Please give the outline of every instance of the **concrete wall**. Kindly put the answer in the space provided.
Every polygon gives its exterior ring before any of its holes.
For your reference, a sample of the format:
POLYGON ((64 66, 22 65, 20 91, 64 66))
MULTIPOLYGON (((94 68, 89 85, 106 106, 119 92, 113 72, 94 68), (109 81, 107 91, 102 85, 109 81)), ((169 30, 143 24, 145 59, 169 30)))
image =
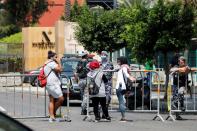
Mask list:
POLYGON ((73 22, 66 22, 65 25, 65 53, 70 54, 75 54, 79 51, 84 51, 83 45, 82 47, 75 38, 74 31, 75 33, 75 29, 77 25, 77 24, 73 22))
POLYGON ((22 31, 23 37, 22 37, 24 45, 24 65, 25 71, 29 70, 34 69, 43 65, 44 61, 48 60, 47 59, 47 54, 48 50, 56 51, 55 50, 55 28, 53 27, 25 27, 27 28, 23 28, 22 31), (47 35, 50 40, 50 42, 49 44, 43 35, 43 31, 46 32, 47 35))
POLYGON ((43 64, 47 59, 47 52, 50 50, 55 51, 60 59, 65 53, 69 54, 73 54, 78 52, 76 51, 83 51, 84 49, 77 41, 74 36, 74 32, 76 25, 76 23, 70 22, 61 21, 57 21, 55 25, 55 27, 26 27, 22 29, 22 37, 24 45, 24 69, 25 71, 35 69, 43 65, 43 64), (45 32, 47 37, 49 38, 50 42, 48 42, 46 38, 43 34, 43 32, 45 32))

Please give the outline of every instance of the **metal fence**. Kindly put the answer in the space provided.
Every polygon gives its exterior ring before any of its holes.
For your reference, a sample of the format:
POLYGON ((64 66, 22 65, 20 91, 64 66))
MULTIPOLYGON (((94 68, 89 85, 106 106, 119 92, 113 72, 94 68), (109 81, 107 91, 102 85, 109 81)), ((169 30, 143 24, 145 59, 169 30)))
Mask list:
MULTIPOLYGON (((48 99, 47 98, 47 94, 45 88, 37 87, 39 86, 34 87, 29 84, 28 84, 23 83, 26 81, 29 83, 36 77, 38 76, 34 75, 20 74, 1 74, 0 77, 0 95, 1 101, 0 106, 1 106, 5 109, 8 114, 15 118, 19 118, 42 117, 47 117, 48 113, 47 108, 48 99)), ((136 70, 135 71, 131 71, 132 76, 134 76, 137 78, 144 78, 142 79, 141 79, 142 83, 140 85, 136 83, 134 83, 134 88, 133 92, 131 92, 125 98, 127 102, 127 105, 128 109, 133 107, 133 109, 127 111, 142 112, 155 112, 156 114, 154 117, 154 119, 158 118, 163 121, 164 121, 160 114, 160 97, 161 99, 160 92, 160 77, 158 73, 154 71, 136 70), (150 81, 150 87, 147 88, 147 84, 146 86, 144 82, 145 81, 145 77, 147 77, 147 73, 150 73, 151 76, 149 80, 150 81), (147 90, 150 94, 146 96, 148 99, 148 103, 145 98, 146 92, 147 90), (152 82, 153 81, 157 81, 156 85, 151 84, 152 82), (129 101, 131 101, 135 102, 130 105, 129 106, 129 101), (152 78, 155 78, 159 80, 152 80, 152 78), (139 88, 141 92, 139 97, 139 90, 139 88), (157 77, 151 77, 155 75, 157 75, 157 77), (132 94, 132 99, 130 97, 132 94), (154 105, 155 107, 152 106, 154 105)), ((117 111, 117 103, 113 102, 113 98, 110 106, 109 111, 117 111)), ((70 103, 69 98, 66 99, 68 99, 67 103, 69 104, 70 103)), ((117 74, 113 71, 115 76, 117 74)), ((113 95, 116 92, 112 92, 113 95)))
POLYGON ((177 113, 181 114, 188 113, 197 113, 197 93, 196 86, 197 88, 196 82, 197 84, 196 76, 197 78, 197 73, 196 71, 192 71, 186 76, 188 76, 188 80, 185 81, 185 85, 184 87, 180 87, 179 82, 180 84, 180 78, 179 74, 177 74, 178 76, 178 87, 177 85, 178 92, 175 94, 178 95, 178 105, 175 105, 175 99, 173 95, 173 93, 175 90, 173 86, 174 86, 173 77, 174 73, 170 74, 170 80, 168 86, 168 98, 167 102, 169 114, 166 120, 169 120, 170 118, 174 121, 175 121, 175 117, 173 115, 177 113), (184 105, 181 108, 180 95, 182 95, 184 99, 183 100, 184 105))
MULTIPOLYGON (((159 118, 162 121, 164 121, 160 114, 161 105, 160 101, 162 97, 161 95, 160 82, 162 82, 160 78, 159 72, 155 71, 139 70, 133 70, 129 73, 137 79, 133 84, 133 85, 132 89, 125 94, 125 98, 127 110, 129 112, 155 112, 156 114, 153 119, 159 118)), ((112 100, 109 109, 109 111, 117 111, 118 109, 118 107, 117 102, 116 104, 112 98, 112 100)), ((115 94, 115 89, 112 89, 112 94, 115 94)), ((112 71, 114 75, 118 75, 116 74, 117 72, 116 71, 112 71)), ((116 80, 113 80, 114 84, 115 84, 116 80)), ((115 86, 112 87, 115 88, 115 86)))
POLYGON ((48 99, 46 99, 47 95, 45 88, 38 87, 34 87, 29 84, 25 84, 24 81, 25 79, 31 81, 32 77, 37 77, 34 75, 14 74, 1 74, 0 77, 0 103, 1 101, 0 106, 4 108, 8 114, 9 115, 15 118, 19 118, 38 117, 45 117, 48 115, 47 108, 46 109, 48 99))
MULTIPOLYGON (((162 116, 160 114, 160 109, 161 105, 160 101, 161 97, 160 93, 160 77, 159 73, 155 71, 139 70, 134 70, 130 71, 131 75, 137 78, 137 79, 133 84, 132 89, 125 94, 125 98, 127 110, 129 112, 144 112, 155 113, 153 120, 156 120, 158 117, 163 123, 164 121, 164 120, 162 116), (153 86, 152 81, 157 81, 157 84, 154 85, 153 86), (153 77, 153 75, 157 75, 157 77, 153 77), (158 80, 153 80, 153 78, 155 78, 158 80), (148 82, 148 86, 147 84, 146 82, 148 82), (153 105, 155 106, 153 109, 153 105), (154 101, 154 105, 153 103, 154 101)), ((86 120, 90 122, 93 121, 89 114, 89 98, 93 97, 87 93, 85 97, 88 99, 84 100, 87 102, 87 115, 85 116, 83 120, 85 121, 86 120)), ((118 103, 114 102, 113 97, 112 100, 109 106, 109 111, 118 111, 118 103)), ((117 76, 117 70, 104 70, 104 72, 112 72, 114 76, 117 76)), ((113 86, 112 92, 112 96, 117 93, 115 91, 115 86, 113 86)), ((114 85, 117 80, 113 80, 114 85)))
MULTIPOLYGON (((48 96, 46 92, 45 88, 30 86, 32 85, 23 83, 26 81, 30 82, 37 75, 29 75, 16 73, 14 74, 0 74, 0 106, 4 108, 9 115, 15 118, 43 117, 48 117, 48 111, 47 107, 48 101, 48 96)), ((125 99, 128 112, 151 112, 156 114, 153 117, 154 121, 158 117, 161 121, 165 121, 164 120, 161 115, 161 110, 164 105, 161 101, 163 97, 164 92, 161 92, 160 76, 157 71, 136 70, 131 71, 131 75, 137 78, 137 81, 133 85, 133 89, 129 93, 125 95, 125 99), (155 84, 154 81, 158 81, 155 84), (147 94, 148 91, 148 96, 147 94)), ((185 93, 185 112, 197 112, 196 86, 197 80, 196 81, 197 72, 192 72, 192 74, 189 74, 191 93, 185 93)), ((177 112, 181 112, 181 108, 176 109, 172 108, 172 88, 168 88, 168 97, 167 106, 169 113, 167 119, 172 118, 174 121, 173 113, 177 112)), ((118 101, 113 98, 109 107, 109 111, 118 111, 118 101)), ((113 97, 116 93, 115 90, 115 86, 113 86, 112 95, 113 97)), ((117 75, 117 71, 110 70, 110 72, 113 72, 113 75, 117 75)), ((169 82, 169 87, 173 86, 172 85, 172 81, 169 82)), ((70 101, 68 95, 67 102, 69 105, 70 101)), ((186 85, 186 91, 188 91, 188 87, 186 85)), ((114 85, 116 81, 114 78, 114 85)), ((169 77, 172 78, 172 76, 169 77)))

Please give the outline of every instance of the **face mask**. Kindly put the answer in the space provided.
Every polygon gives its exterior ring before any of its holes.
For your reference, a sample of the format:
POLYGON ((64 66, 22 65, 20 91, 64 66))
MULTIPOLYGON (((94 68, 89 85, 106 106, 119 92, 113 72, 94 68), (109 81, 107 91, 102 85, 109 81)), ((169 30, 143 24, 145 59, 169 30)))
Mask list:
POLYGON ((107 60, 107 56, 103 55, 101 57, 102 62, 103 61, 107 60))

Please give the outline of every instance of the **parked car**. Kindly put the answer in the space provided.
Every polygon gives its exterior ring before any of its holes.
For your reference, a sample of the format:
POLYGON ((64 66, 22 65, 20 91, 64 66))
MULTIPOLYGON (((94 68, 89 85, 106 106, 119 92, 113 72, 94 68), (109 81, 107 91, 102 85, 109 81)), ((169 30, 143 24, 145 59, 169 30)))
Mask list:
MULTIPOLYGON (((63 93, 65 98, 67 97, 67 89, 69 85, 69 99, 76 100, 81 100, 80 91, 80 89, 77 81, 74 76, 74 73, 78 63, 80 60, 77 55, 69 55, 67 54, 63 56, 61 60, 61 64, 63 69, 60 75, 62 86, 63 93)), ((65 105, 67 101, 65 99, 64 104, 65 105)))
POLYGON ((33 86, 37 86, 37 81, 38 83, 37 79, 38 81, 37 76, 39 73, 42 67, 39 67, 33 70, 25 71, 24 75, 25 74, 23 81, 23 83, 29 83, 33 86))

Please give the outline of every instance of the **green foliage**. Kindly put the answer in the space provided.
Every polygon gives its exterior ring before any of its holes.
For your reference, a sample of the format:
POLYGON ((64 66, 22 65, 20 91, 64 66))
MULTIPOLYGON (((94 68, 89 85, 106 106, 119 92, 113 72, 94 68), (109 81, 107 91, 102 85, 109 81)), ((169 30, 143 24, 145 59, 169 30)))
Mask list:
POLYGON ((6 1, 3 7, 8 13, 10 17, 10 22, 19 26, 27 26, 33 23, 37 22, 38 19, 41 15, 47 8, 47 1, 45 0, 6 0, 6 1))
POLYGON ((156 4, 151 8, 145 8, 144 6, 138 5, 126 10, 122 15, 129 19, 127 24, 124 26, 125 30, 121 35, 123 39, 125 39, 129 46, 131 50, 134 58, 135 56, 139 62, 144 62, 148 58, 153 58, 156 52, 160 51, 164 53, 172 51, 181 50, 187 47, 190 43, 191 38, 193 34, 193 29, 192 25, 194 18, 193 10, 190 5, 184 6, 179 2, 166 2, 162 0, 159 0, 157 4, 156 4))
POLYGON ((148 29, 147 18, 148 10, 142 6, 140 5, 136 5, 138 6, 132 6, 134 7, 130 8, 123 9, 122 16, 125 21, 126 19, 126 23, 123 26, 124 29, 123 30, 121 34, 121 38, 126 41, 128 47, 132 54, 132 57, 138 59, 138 61, 140 61, 146 57, 152 56, 152 52, 151 51, 153 48, 152 43, 150 38, 149 40, 149 35, 148 29))
POLYGON ((78 17, 79 17, 81 13, 82 7, 80 6, 79 5, 77 0, 75 0, 74 4, 71 8, 70 13, 70 21, 75 22, 76 22, 78 17))
POLYGON ((4 38, 0 39, 0 43, 9 43, 7 44, 12 43, 21 44, 22 42, 22 33, 20 32, 21 33, 17 33, 4 38))
POLYGON ((78 17, 77 21, 79 25, 76 29, 76 33, 75 34, 78 41, 83 45, 86 50, 94 52, 104 50, 112 52, 125 46, 125 44, 123 40, 121 40, 120 35, 122 31, 121 28, 123 22, 124 22, 123 18, 122 21, 119 16, 121 12, 117 10, 103 11, 105 10, 99 9, 91 9, 91 10, 86 6, 84 6, 81 11, 81 15, 78 17))
POLYGON ((82 13, 82 9, 83 7, 79 5, 77 0, 75 0, 75 1, 72 7, 70 4, 70 1, 68 0, 66 0, 65 13, 62 17, 61 15, 61 20, 72 21, 70 22, 75 22, 79 19, 78 18, 82 13))
POLYGON ((31 15, 32 17, 31 24, 33 24, 37 23, 42 14, 48 9, 48 5, 47 0, 33 0, 35 1, 32 6, 31 15))
POLYGON ((0 25, 3 26, 10 24, 12 24, 11 20, 10 22, 10 17, 9 13, 4 10, 1 10, 0 13, 0 25))
POLYGON ((90 10, 86 5, 79 10, 78 6, 75 10, 75 18, 79 25, 76 29, 76 38, 87 50, 92 51, 102 51, 100 50, 114 51, 126 46, 131 51, 133 59, 137 59, 139 62, 143 62, 147 59, 153 59, 156 52, 163 52, 163 53, 176 51, 185 49, 189 44, 190 46, 190 41, 194 33, 194 28, 197 26, 194 22, 194 12, 193 8, 189 5, 184 5, 181 1, 168 2, 161 0, 159 0, 150 7, 144 6, 143 2, 148 2, 145 0, 139 1, 132 1, 137 3, 130 6, 125 6, 121 8, 114 10, 106 11, 100 10, 96 11, 94 10, 90 10))
POLYGON ((2 38, 6 36, 8 36, 19 31, 19 29, 16 25, 10 24, 11 25, 0 26, 0 38, 2 38))
POLYGON ((37 22, 42 13, 47 9, 47 4, 46 0, 6 0, 5 3, 1 3, 2 6, 0 7, 2 8, 0 12, 0 38, 2 38, 10 35, 20 31, 21 27, 26 26, 28 26, 37 22))
POLYGON ((18 27, 14 24, 12 24, 11 19, 11 17, 8 12, 7 12, 3 10, 1 10, 0 13, 0 38, 2 38, 6 36, 8 36, 14 33, 19 32, 19 27, 18 27))
MULTIPOLYGON (((158 39, 155 46, 155 50, 158 50, 164 52, 170 51, 181 50, 190 45, 191 40, 193 33, 193 31, 192 24, 194 20, 194 16, 192 8, 189 6, 187 6, 183 7, 181 3, 175 2, 177 3, 167 3, 164 7, 162 11, 162 15, 160 17, 162 21, 161 21, 159 26, 160 30, 159 32, 158 39)), ((156 7, 160 7, 159 3, 156 7)))

